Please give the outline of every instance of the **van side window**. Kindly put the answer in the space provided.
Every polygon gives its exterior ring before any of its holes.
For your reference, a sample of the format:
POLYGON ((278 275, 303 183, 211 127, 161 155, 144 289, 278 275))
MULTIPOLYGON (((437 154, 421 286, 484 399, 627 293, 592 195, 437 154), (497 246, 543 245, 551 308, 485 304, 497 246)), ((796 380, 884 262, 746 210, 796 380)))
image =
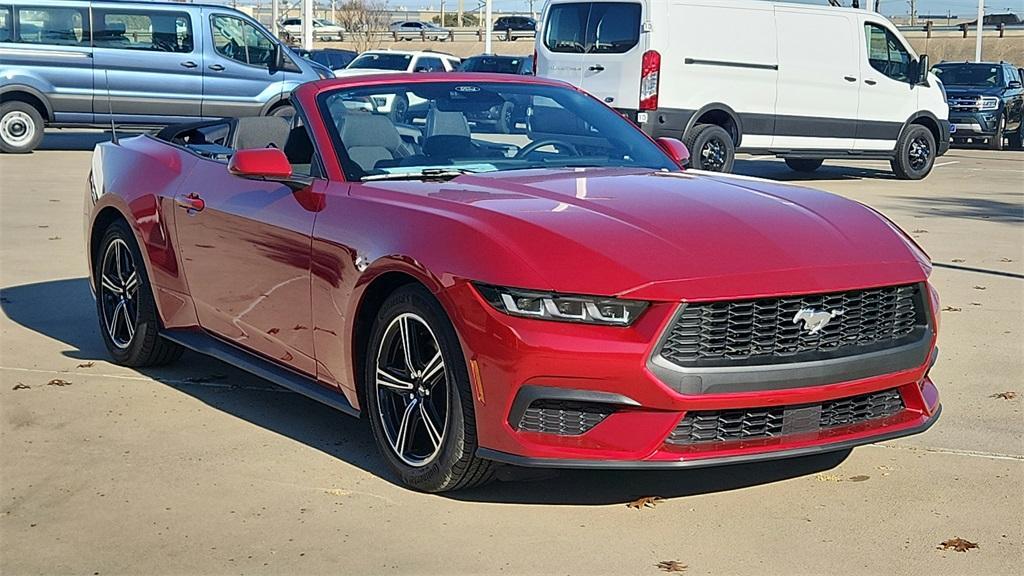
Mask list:
POLYGON ((109 8, 95 8, 93 12, 93 43, 94 47, 181 53, 192 53, 194 45, 191 21, 188 13, 180 12, 137 10, 124 10, 109 8))
POLYGON ((876 70, 897 81, 907 81, 909 77, 909 70, 911 63, 910 54, 896 35, 880 25, 867 23, 865 27, 869 64, 876 70))
POLYGON ((10 42, 12 38, 12 26, 11 11, 10 7, 2 6, 0 9, 0 42, 10 42))
POLYGON ((632 2, 597 2, 593 3, 571 3, 554 5, 550 9, 544 41, 545 46, 553 52, 572 53, 625 53, 632 49, 639 42, 640 28, 641 4, 632 2))
POLYGON ((18 16, 18 37, 16 41, 22 43, 74 46, 88 46, 89 42, 88 20, 88 8, 73 8, 52 6, 40 7, 26 7, 18 6, 17 10, 18 16))
POLYGON ((239 18, 215 13, 211 18, 213 34, 213 41, 216 51, 226 58, 254 66, 269 67, 273 57, 275 45, 271 39, 250 23, 239 18))

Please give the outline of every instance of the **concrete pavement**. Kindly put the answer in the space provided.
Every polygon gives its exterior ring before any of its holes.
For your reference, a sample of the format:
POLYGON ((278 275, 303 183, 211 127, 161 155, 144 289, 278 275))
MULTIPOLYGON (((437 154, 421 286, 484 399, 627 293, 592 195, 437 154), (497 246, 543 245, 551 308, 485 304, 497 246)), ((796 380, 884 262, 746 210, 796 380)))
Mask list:
POLYGON ((0 572, 7 574, 387 573, 392 574, 659 574, 658 562, 675 560, 688 566, 686 574, 1019 574, 1024 561, 1024 377, 1024 153, 957 150, 942 158, 934 173, 922 183, 892 180, 884 163, 829 163, 815 175, 798 177, 777 160, 749 158, 737 162, 740 173, 794 180, 860 200, 884 212, 914 236, 937 262, 933 278, 942 296, 941 357, 933 372, 944 402, 940 423, 923 435, 856 449, 852 454, 682 472, 509 472, 512 480, 449 495, 423 495, 395 485, 376 453, 365 421, 356 420, 212 360, 189 354, 172 367, 135 371, 110 364, 100 338, 84 265, 81 215, 91 136, 48 135, 45 149, 28 156, 0 156, 0 498, 0 572), (967 553, 936 550, 939 543, 955 536, 979 543, 967 553), (625 504, 640 496, 663 497, 655 508, 635 510, 625 504), (1013 401, 990 397, 1005 390, 1018 393, 1013 401))

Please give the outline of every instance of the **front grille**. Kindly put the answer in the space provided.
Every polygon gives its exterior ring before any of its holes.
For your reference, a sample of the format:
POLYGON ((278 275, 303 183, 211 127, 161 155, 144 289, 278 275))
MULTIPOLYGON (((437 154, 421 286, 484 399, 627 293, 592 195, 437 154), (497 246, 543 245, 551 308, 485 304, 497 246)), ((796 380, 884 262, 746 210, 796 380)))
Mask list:
POLYGON ((976 97, 951 97, 947 102, 951 111, 958 112, 968 112, 980 110, 980 99, 976 97))
POLYGON ((615 411, 614 407, 602 404, 557 400, 536 400, 528 407, 516 425, 517 429, 521 431, 545 433, 567 436, 574 436, 584 434, 598 424, 615 411))
POLYGON ((764 299, 685 304, 658 352, 668 361, 682 367, 739 366, 803 362, 852 355, 899 346, 920 339, 927 324, 921 287, 917 284, 835 293, 764 299), (819 331, 812 333, 803 320, 797 320, 798 313, 805 309, 843 313, 834 317, 819 331))
POLYGON ((776 437, 850 425, 888 417, 902 412, 904 405, 900 394, 896 388, 888 390, 813 404, 717 411, 688 411, 666 441, 668 444, 685 445, 776 437))

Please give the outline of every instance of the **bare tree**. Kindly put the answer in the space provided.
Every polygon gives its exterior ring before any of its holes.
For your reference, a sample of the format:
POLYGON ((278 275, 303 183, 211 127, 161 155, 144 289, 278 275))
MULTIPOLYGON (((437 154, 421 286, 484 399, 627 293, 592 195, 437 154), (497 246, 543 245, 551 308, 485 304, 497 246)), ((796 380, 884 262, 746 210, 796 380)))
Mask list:
POLYGON ((337 9, 338 22, 345 30, 345 39, 350 42, 354 50, 361 52, 379 47, 383 39, 379 32, 387 30, 390 20, 390 16, 384 3, 373 0, 347 0, 337 9))

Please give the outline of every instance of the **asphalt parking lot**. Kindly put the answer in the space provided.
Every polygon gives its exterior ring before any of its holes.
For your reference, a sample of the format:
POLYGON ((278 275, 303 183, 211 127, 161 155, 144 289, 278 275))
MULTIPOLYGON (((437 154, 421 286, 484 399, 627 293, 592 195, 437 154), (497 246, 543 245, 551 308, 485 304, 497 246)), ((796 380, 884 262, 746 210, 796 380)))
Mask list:
POLYGON ((392 574, 659 574, 658 562, 677 561, 690 574, 1020 574, 1024 556, 1024 153, 957 149, 941 159, 932 175, 922 182, 896 181, 882 162, 830 163, 814 175, 798 177, 779 160, 746 157, 736 163, 739 173, 802 182, 861 201, 885 213, 913 235, 937 263, 932 277, 942 296, 941 357, 932 372, 945 406, 941 421, 923 435, 855 449, 852 453, 694 471, 629 473, 577 471, 545 474, 509 469, 506 481, 455 494, 425 495, 399 487, 378 458, 366 424, 209 359, 189 354, 172 367, 135 371, 108 363, 86 277, 81 221, 83 194, 94 134, 49 134, 41 150, 27 156, 0 156, 0 412, 0 572, 7 574, 387 573, 392 574), (966 553, 936 548, 956 536, 978 544, 966 553), (654 508, 633 509, 626 504, 644 495, 663 498, 654 508))

